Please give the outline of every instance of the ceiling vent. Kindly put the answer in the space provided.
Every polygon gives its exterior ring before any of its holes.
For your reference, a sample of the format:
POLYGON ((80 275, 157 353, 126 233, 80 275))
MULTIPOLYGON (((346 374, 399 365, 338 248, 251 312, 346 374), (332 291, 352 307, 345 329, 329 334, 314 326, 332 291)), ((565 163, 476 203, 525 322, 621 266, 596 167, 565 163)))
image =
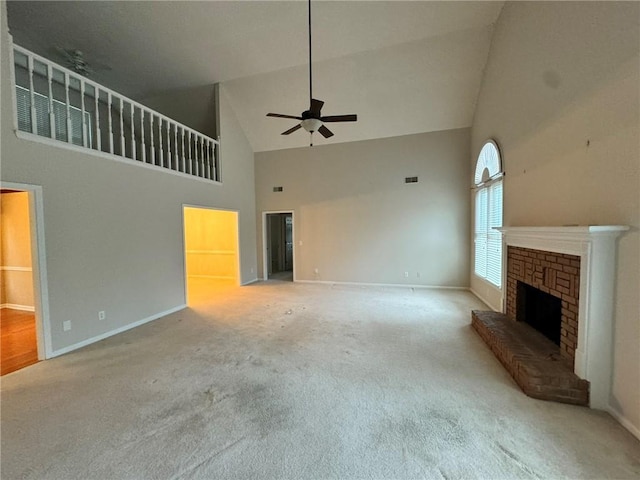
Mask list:
POLYGON ((281 186, 275 186, 277 187, 273 187, 273 192, 281 192, 283 191, 283 187, 281 186))
POLYGON ((405 179, 405 183, 409 184, 410 183, 418 183, 418 177, 416 176, 412 176, 414 177, 406 177, 405 179))

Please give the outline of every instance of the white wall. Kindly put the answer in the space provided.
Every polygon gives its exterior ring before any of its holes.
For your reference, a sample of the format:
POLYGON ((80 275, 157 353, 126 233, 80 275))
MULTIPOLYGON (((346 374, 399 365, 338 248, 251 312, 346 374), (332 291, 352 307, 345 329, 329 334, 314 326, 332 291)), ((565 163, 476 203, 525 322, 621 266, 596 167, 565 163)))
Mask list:
POLYGON ((221 94, 222 186, 178 176, 159 169, 151 169, 25 140, 18 139, 14 133, 5 3, 2 2, 1 129, 2 181, 39 185, 43 187, 44 215, 49 295, 53 350, 59 350, 185 304, 182 214, 182 204, 239 210, 241 278, 244 283, 256 277, 256 253, 253 153, 226 99, 221 94), (72 321, 72 329, 64 333, 62 325, 65 320, 72 321), (98 321, 98 310, 106 310, 107 320, 98 321))
POLYGON ((169 117, 213 138, 217 138, 216 129, 215 85, 204 85, 196 87, 175 90, 137 100, 141 103, 169 117))
MULTIPOLYGON (((636 2, 511 2, 506 4, 497 24, 472 130, 472 165, 485 139, 493 136, 501 146, 505 171, 504 225, 629 224, 632 230, 619 240, 615 303, 615 343, 613 389, 611 404, 613 411, 629 429, 640 435, 640 307, 638 293, 640 289, 640 119, 640 4, 636 2)), ((471 274, 472 289, 485 290, 471 274)), ((488 292, 498 298, 498 292, 488 292)))
POLYGON ((295 211, 294 224, 295 233, 294 264, 297 280, 468 287, 469 187, 469 128, 357 142, 256 153, 256 203, 258 228, 261 232, 261 211, 290 210, 295 211), (419 184, 404 184, 404 178, 418 175, 419 184), (284 192, 273 193, 273 186, 283 186, 284 192))

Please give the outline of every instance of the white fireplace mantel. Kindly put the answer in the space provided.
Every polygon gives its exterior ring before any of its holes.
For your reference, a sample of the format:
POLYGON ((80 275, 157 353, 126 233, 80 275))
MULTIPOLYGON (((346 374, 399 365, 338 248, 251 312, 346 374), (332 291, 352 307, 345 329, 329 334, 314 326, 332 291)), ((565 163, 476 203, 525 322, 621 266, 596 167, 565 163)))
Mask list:
POLYGON ((592 408, 608 409, 611 387, 612 365, 613 324, 616 264, 616 238, 630 228, 626 225, 598 225, 592 226, 533 227, 502 227, 497 229, 503 233, 503 283, 505 285, 507 245, 579 256, 581 261, 578 324, 578 335, 574 371, 579 377, 590 381, 590 404, 592 408))

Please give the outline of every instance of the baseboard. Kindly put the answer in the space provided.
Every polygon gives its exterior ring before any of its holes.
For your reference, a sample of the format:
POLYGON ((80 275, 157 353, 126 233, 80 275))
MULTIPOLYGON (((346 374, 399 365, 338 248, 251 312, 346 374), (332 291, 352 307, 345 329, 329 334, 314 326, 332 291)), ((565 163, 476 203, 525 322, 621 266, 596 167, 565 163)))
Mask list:
POLYGON ((447 286, 427 285, 405 284, 396 284, 374 283, 352 282, 328 281, 306 280, 295 280, 295 283, 315 284, 332 285, 357 286, 366 287, 382 287, 405 288, 427 289, 452 290, 457 290, 468 291, 469 287, 457 287, 447 286))
POLYGON ((35 312, 35 307, 33 306, 22 305, 16 304, 6 303, 0 305, 0 309, 4 309, 5 308, 23 311, 31 312, 35 312))
POLYGON ((502 309, 497 309, 487 300, 481 295, 476 292, 473 288, 469 288, 469 291, 473 294, 495 312, 500 312, 501 310, 502 309))
POLYGON ((241 286, 244 286, 252 284, 257 282, 260 281, 257 277, 253 279, 243 283, 241 283, 241 286))
POLYGON ((640 429, 633 424, 622 414, 610 405, 609 405, 606 411, 611 415, 626 429, 640 441, 640 429))
POLYGON ((50 358, 56 357, 84 347, 97 342, 118 334, 137 327, 170 314, 177 312, 187 307, 186 303, 151 316, 145 318, 135 322, 87 339, 72 345, 56 350, 52 352, 50 358))

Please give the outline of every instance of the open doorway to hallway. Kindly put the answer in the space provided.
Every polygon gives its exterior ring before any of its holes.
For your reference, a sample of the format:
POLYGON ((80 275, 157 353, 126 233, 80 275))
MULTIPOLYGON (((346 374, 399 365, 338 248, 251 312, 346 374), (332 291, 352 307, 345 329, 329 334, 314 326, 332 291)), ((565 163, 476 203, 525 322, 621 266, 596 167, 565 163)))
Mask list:
POLYGON ((184 232, 186 301, 189 306, 202 302, 226 288, 239 286, 240 280, 239 270, 238 221, 238 212, 232 211, 189 206, 183 206, 184 232))
POLYGON ((265 279, 288 281, 294 281, 294 252, 293 229, 293 212, 265 212, 264 217, 264 227, 263 225, 265 239, 264 246, 264 275, 265 279))
POLYGON ((25 191, 2 189, 0 193, 0 285, 1 361, 1 376, 38 362, 38 343, 35 305, 32 251, 32 225, 29 202, 29 193, 25 191))

